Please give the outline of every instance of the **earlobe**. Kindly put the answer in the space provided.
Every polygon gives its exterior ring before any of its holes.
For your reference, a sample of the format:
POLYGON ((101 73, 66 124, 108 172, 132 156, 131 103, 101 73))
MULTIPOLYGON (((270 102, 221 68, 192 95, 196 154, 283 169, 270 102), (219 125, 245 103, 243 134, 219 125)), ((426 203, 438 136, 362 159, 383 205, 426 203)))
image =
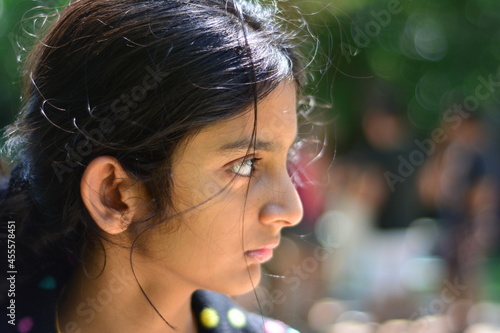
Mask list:
POLYGON ((116 158, 109 156, 100 156, 91 161, 86 168, 82 177, 80 187, 82 200, 86 208, 97 225, 104 231, 109 234, 116 235, 126 230, 129 226, 134 217, 135 208, 133 203, 141 196, 137 194, 137 186, 130 178, 116 158))

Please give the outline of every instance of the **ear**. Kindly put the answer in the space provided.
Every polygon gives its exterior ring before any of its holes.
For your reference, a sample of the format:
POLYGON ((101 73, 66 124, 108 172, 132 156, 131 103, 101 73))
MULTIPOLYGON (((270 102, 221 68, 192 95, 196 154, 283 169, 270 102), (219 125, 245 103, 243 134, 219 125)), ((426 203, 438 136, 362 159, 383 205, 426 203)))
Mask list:
POLYGON ((109 234, 116 235, 126 230, 134 219, 144 214, 144 206, 146 202, 146 192, 142 184, 137 182, 130 178, 116 158, 109 156, 100 156, 91 161, 86 168, 82 177, 80 186, 81 196, 84 204, 93 219, 100 228, 109 234))

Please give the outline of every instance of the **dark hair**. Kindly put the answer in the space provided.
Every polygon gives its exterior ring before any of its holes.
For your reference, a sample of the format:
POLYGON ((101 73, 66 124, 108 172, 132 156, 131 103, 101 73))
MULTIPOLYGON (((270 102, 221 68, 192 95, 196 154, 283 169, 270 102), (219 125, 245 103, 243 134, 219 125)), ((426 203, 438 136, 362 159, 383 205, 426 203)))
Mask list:
POLYGON ((254 1, 232 0, 78 0, 72 2, 63 12, 45 37, 34 48, 26 62, 24 105, 16 122, 7 129, 7 149, 14 153, 17 165, 0 211, 3 221, 14 219, 18 225, 18 245, 24 248, 24 258, 34 259, 72 255, 78 258, 84 245, 99 235, 99 229, 85 208, 80 196, 79 185, 86 165, 97 156, 106 155, 115 157, 132 177, 144 184, 153 199, 151 205, 156 217, 170 202, 172 154, 184 140, 209 124, 232 117, 252 108, 285 79, 295 80, 299 89, 304 81, 303 70, 294 43, 294 34, 285 32, 275 9, 267 9, 254 1))

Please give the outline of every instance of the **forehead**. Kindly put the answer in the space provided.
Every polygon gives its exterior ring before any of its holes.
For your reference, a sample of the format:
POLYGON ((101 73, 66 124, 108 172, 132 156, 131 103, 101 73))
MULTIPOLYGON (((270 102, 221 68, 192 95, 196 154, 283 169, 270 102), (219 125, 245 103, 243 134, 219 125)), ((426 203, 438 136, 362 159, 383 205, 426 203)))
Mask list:
POLYGON ((256 120, 253 106, 248 111, 228 120, 222 121, 207 127, 201 131, 193 140, 196 141, 203 141, 207 148, 223 150, 239 149, 245 142, 248 149, 255 125, 257 141, 274 145, 268 149, 277 148, 282 145, 286 146, 293 142, 295 138, 297 129, 296 100, 295 84, 291 82, 282 83, 257 104, 257 115, 256 120))

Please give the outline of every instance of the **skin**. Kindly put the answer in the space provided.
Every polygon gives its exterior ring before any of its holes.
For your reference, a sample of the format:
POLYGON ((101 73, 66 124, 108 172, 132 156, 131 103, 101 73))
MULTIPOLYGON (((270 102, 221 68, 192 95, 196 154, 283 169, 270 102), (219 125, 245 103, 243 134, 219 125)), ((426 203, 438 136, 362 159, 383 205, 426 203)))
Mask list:
MULTIPOLYGON (((173 171, 173 202, 176 212, 184 212, 141 235, 133 253, 134 271, 140 284, 161 315, 180 332, 196 332, 190 308, 191 294, 197 289, 206 289, 228 294, 241 294, 254 288, 260 280, 261 262, 252 255, 252 250, 274 247, 279 243, 281 229, 297 224, 302 217, 302 204, 287 172, 287 155, 297 133, 295 83, 284 82, 258 104, 257 131, 257 145, 255 151, 248 149, 254 122, 253 109, 229 120, 219 122, 205 128, 189 140, 174 154, 173 171)), ((100 250, 90 253, 84 269, 78 269, 62 295, 59 304, 59 322, 63 332, 161 332, 172 331, 154 310, 141 292, 130 268, 130 245, 135 236, 126 231, 131 222, 145 217, 148 195, 142 185, 131 180, 115 158, 102 156, 93 160, 87 167, 81 182, 82 198, 90 214, 101 229, 111 235, 113 242, 105 242, 106 264, 103 271, 104 254, 100 250)))

